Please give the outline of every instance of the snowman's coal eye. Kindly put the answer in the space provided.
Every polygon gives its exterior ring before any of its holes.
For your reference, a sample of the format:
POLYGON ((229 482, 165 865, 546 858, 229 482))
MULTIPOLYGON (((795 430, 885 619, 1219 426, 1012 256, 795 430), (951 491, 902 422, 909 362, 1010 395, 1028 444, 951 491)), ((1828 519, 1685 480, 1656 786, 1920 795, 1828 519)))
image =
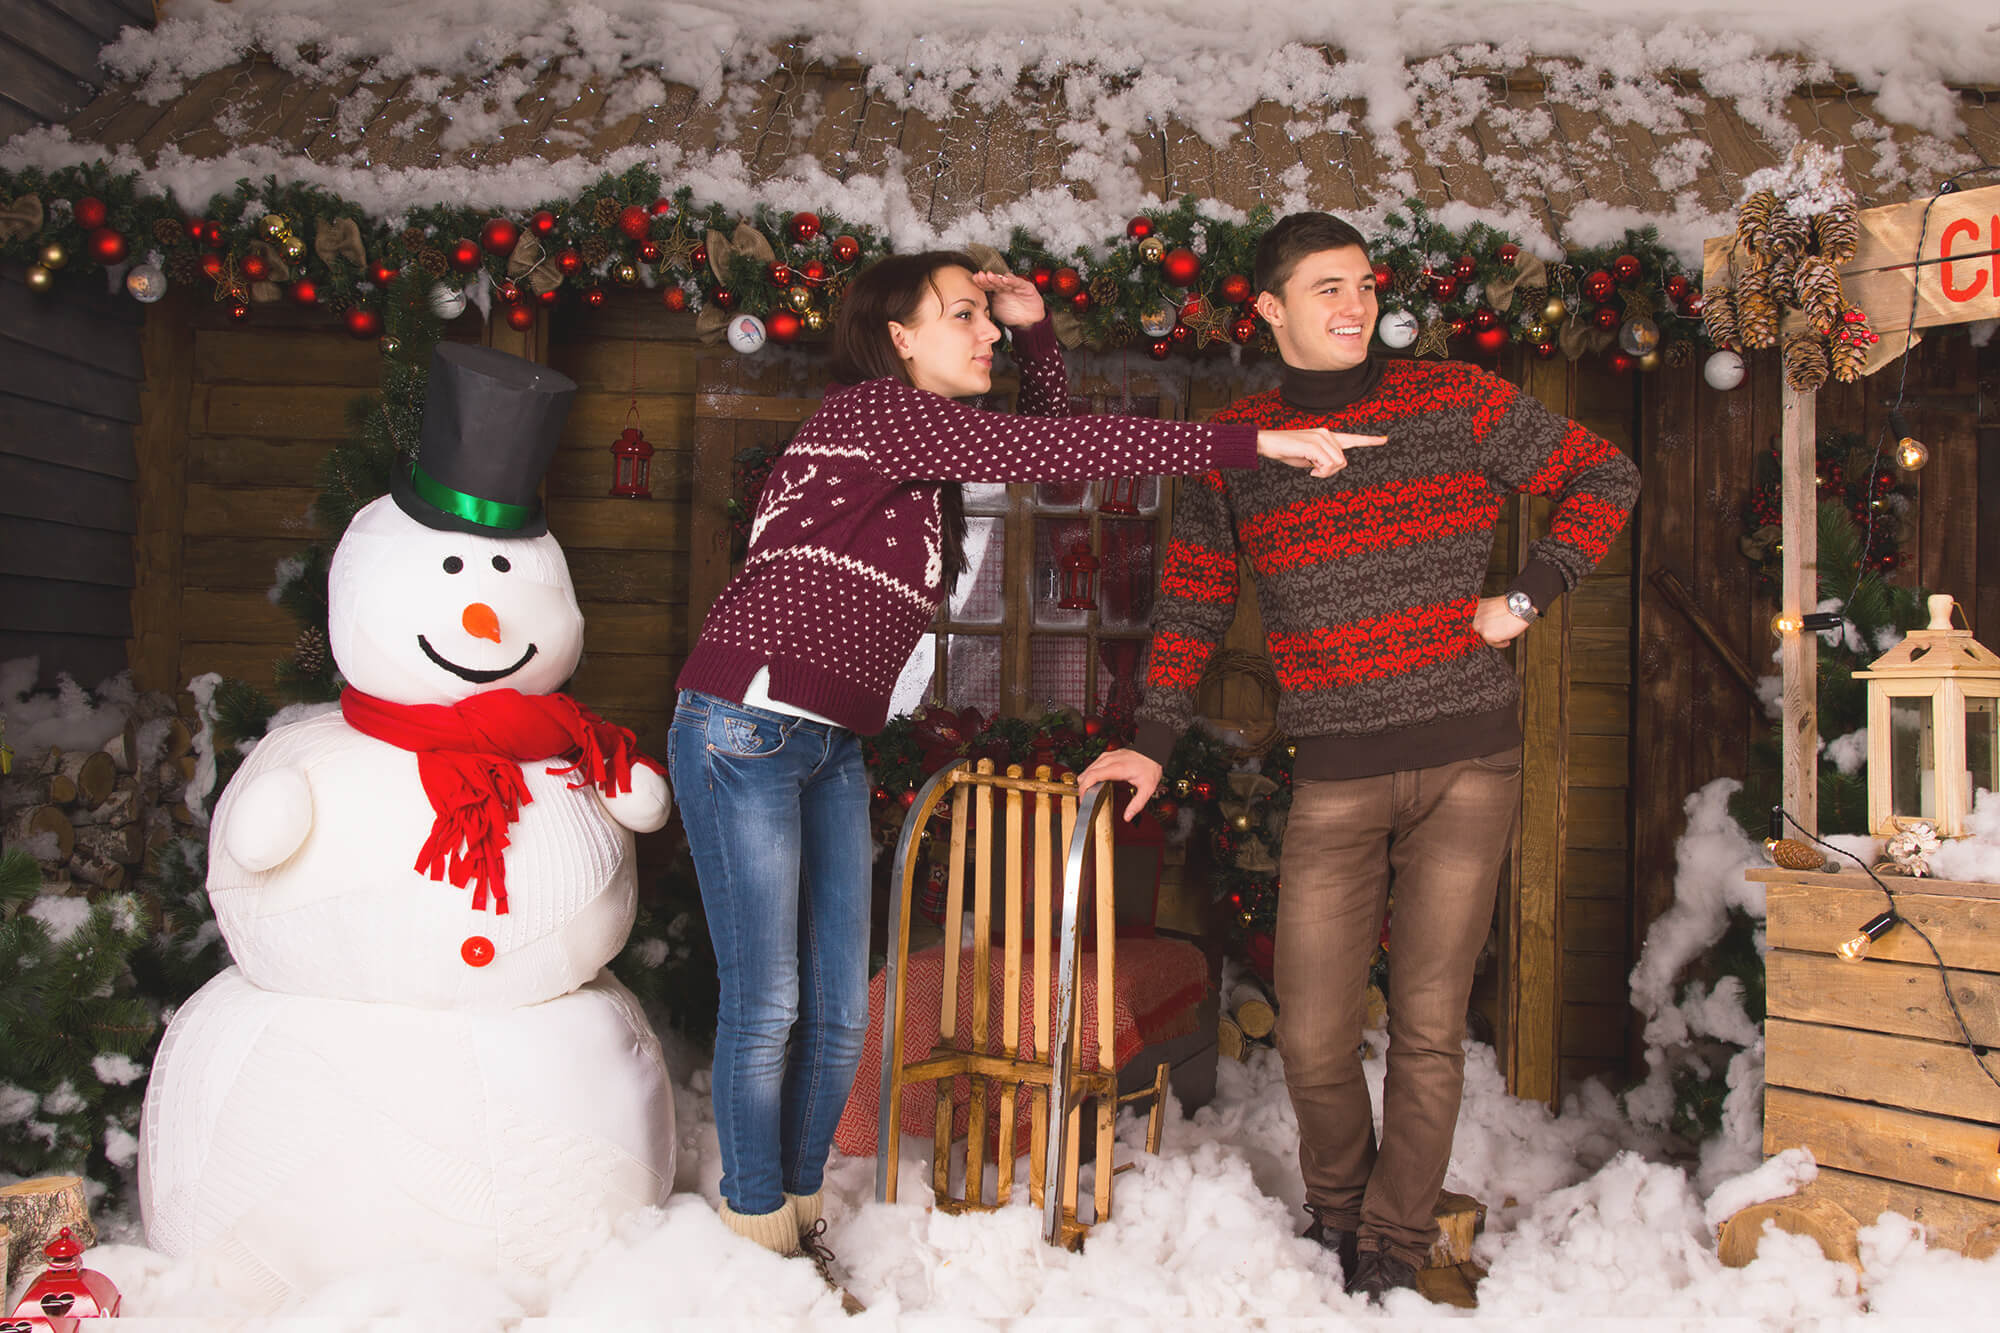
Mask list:
POLYGON ((492 559, 492 566, 496 571, 504 573, 509 571, 511 567, 510 561, 503 555, 494 555, 492 559))
POLYGON ((463 562, 460 557, 453 555, 445 558, 441 565, 447 574, 456 574, 462 570, 463 562))

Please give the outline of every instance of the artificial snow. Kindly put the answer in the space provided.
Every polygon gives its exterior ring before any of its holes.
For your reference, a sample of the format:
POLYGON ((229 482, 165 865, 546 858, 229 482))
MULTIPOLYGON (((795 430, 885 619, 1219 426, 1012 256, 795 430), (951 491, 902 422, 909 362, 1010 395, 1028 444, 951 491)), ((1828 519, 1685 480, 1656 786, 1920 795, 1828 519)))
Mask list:
POLYGON ((0 713, 5 719, 4 738, 19 759, 52 747, 65 751, 87 751, 99 749, 123 728, 137 696, 128 673, 120 673, 88 692, 68 673, 59 674, 54 692, 37 690, 41 662, 35 656, 0 661, 0 713))

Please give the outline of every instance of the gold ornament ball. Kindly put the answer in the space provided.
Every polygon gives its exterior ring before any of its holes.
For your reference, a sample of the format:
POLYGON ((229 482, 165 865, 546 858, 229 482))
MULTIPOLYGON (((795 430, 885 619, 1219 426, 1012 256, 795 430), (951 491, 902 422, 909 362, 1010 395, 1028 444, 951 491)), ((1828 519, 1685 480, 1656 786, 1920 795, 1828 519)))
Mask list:
POLYGON ((1296 758, 1296 744, 1292 743, 1288 743, 1285 747, 1285 751, 1288 757, 1292 758, 1296 758))
POLYGON ((812 294, 809 288, 802 285, 794 285, 787 291, 787 300, 794 310, 803 312, 810 306, 812 299, 812 294))
POLYGON ((1163 261, 1166 251, 1165 243, 1156 235, 1146 237, 1139 243, 1138 254, 1141 261, 1149 265, 1158 265, 1163 261))
POLYGON ((60 243, 52 242, 42 247, 37 257, 37 264, 44 269, 53 271, 62 268, 69 258, 66 250, 60 243))
POLYGON ((808 330, 815 333, 823 332, 826 326, 827 317, 824 312, 816 308, 808 308, 802 313, 803 320, 808 330))
POLYGON ((275 240, 283 237, 288 230, 288 226, 284 218, 280 215, 273 213, 264 216, 261 220, 261 227, 266 237, 275 240))
POLYGON ((39 293, 47 292, 53 287, 54 275, 49 269, 37 263, 28 267, 26 274, 26 284, 30 290, 39 293))
POLYGON ((400 352, 403 345, 399 337, 384 334, 379 341, 380 348, 383 354, 393 356, 400 352))
POLYGON ((1537 322, 1528 326, 1523 332, 1523 340, 1532 343, 1539 343, 1549 340, 1550 330, 1548 324, 1537 322))
POLYGON ((1545 325, 1552 326, 1561 322, 1567 316, 1568 308, 1561 298, 1557 296, 1550 296, 1543 309, 1541 322, 1545 325))
POLYGON ((1637 368, 1642 372, 1653 372, 1660 369, 1663 359, 1662 353, 1656 348, 1643 354, 1636 359, 1637 368))
POLYGON ((1239 813, 1230 817, 1230 825, 1239 832, 1247 832, 1251 827, 1252 821, 1248 813, 1239 813))
POLYGON ((294 262, 300 261, 305 257, 306 249, 304 243, 296 238, 292 238, 285 241, 283 245, 283 250, 288 259, 294 262))
POLYGON ((1244 910, 1239 915, 1239 921, 1242 926, 1247 927, 1253 924, 1254 919, 1253 915, 1250 911, 1244 910))
POLYGON ((638 280, 638 271, 636 265, 630 262, 624 262, 615 266, 611 273, 615 282, 623 286, 635 285, 638 280))
POLYGON ((1176 781, 1175 788, 1177 795, 1185 799, 1192 791, 1192 783, 1190 779, 1184 777, 1176 781))

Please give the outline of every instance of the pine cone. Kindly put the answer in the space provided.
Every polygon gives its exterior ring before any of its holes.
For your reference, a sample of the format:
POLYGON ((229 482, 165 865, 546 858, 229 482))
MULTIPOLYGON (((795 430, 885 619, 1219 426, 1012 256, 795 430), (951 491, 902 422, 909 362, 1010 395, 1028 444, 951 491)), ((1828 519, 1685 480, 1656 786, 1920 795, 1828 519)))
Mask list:
POLYGON ((1107 272, 1098 274, 1091 279, 1088 290, 1093 304, 1101 306, 1113 304, 1117 301, 1119 290, 1118 282, 1115 276, 1107 272))
POLYGON ((1766 236, 1772 217, 1778 206, 1776 195, 1771 190, 1759 190, 1744 201, 1739 212, 1737 226, 1737 239, 1755 254, 1766 254, 1767 241, 1766 236))
POLYGON ((1740 334, 1735 294, 1729 288, 1720 288, 1704 294, 1702 316, 1704 328, 1710 340, 1719 347, 1734 347, 1739 344, 1740 334))
POLYGON ((157 219, 153 225, 153 236, 160 245, 170 247, 177 246, 187 238, 184 226, 172 218, 162 217, 157 219))
POLYGON ((436 247, 426 246, 417 254, 417 266, 423 271, 433 277, 442 277, 450 268, 449 261, 443 251, 436 247))
POLYGON ((1832 378, 1843 383, 1855 383, 1862 377, 1867 351, 1867 343, 1843 337, 1835 337, 1830 344, 1829 355, 1832 378))
POLYGON ((1816 256, 1806 256, 1799 261, 1796 276, 1796 303, 1805 314, 1814 332, 1823 336, 1831 334, 1844 306, 1841 283, 1837 270, 1826 259, 1816 256))
POLYGON ((424 231, 415 227, 405 228, 402 234, 403 243, 406 249, 415 250, 423 248, 427 242, 427 237, 424 231))
POLYGON ((1761 275, 1764 289, 1772 301, 1781 308, 1797 306, 1797 283, 1798 257, 1780 253, 1773 257, 1763 269, 1761 275))
POLYGON ((1812 225, 1819 254, 1838 268, 1852 261, 1858 249, 1859 227, 1852 204, 1839 204, 1829 211, 1815 217, 1812 225))
POLYGON ((1693 358, 1693 348, 1687 340, 1678 340, 1665 345, 1664 358, 1667 365, 1674 368, 1680 368, 1689 365, 1693 358))
POLYGON ((1771 348, 1778 346, 1778 330, 1779 312, 1767 289, 1763 271, 1754 271, 1744 276, 1735 291, 1735 307, 1741 343, 1746 348, 1771 348))
POLYGON ((1803 255, 1812 247, 1812 229, 1807 220, 1782 208, 1774 211, 1766 233, 1767 243, 1774 256, 1782 255, 1796 258, 1803 255))
POLYGON ((610 227, 616 223, 619 216, 620 208, 616 200, 608 196, 598 198, 596 202, 593 215, 597 225, 601 227, 610 227))
POLYGON ((592 236, 585 239, 580 248, 580 255, 585 267, 594 269, 609 257, 611 249, 609 242, 600 236, 592 236))
POLYGON ((1783 358, 1787 383, 1798 392, 1816 392, 1826 381, 1829 370, 1827 350, 1824 341, 1815 335, 1802 333, 1792 335, 1785 343, 1783 358))
POLYGON ((318 626, 307 626, 299 634, 295 642, 293 665, 303 677, 316 678, 324 674, 329 664, 329 645, 326 631, 318 626))
POLYGON ((165 270, 171 282, 186 285, 194 283, 202 274, 199 260, 193 251, 178 249, 171 252, 167 257, 165 270))

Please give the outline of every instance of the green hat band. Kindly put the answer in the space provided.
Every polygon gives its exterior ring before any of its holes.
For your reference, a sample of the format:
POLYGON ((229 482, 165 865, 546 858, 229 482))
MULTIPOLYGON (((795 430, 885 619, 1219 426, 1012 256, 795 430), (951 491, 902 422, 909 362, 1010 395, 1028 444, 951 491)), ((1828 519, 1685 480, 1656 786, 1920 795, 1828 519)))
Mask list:
POLYGON ((439 509, 483 526, 513 530, 524 526, 533 518, 533 509, 529 507, 482 499, 443 485, 424 471, 420 465, 412 464, 412 489, 424 500, 439 509))

